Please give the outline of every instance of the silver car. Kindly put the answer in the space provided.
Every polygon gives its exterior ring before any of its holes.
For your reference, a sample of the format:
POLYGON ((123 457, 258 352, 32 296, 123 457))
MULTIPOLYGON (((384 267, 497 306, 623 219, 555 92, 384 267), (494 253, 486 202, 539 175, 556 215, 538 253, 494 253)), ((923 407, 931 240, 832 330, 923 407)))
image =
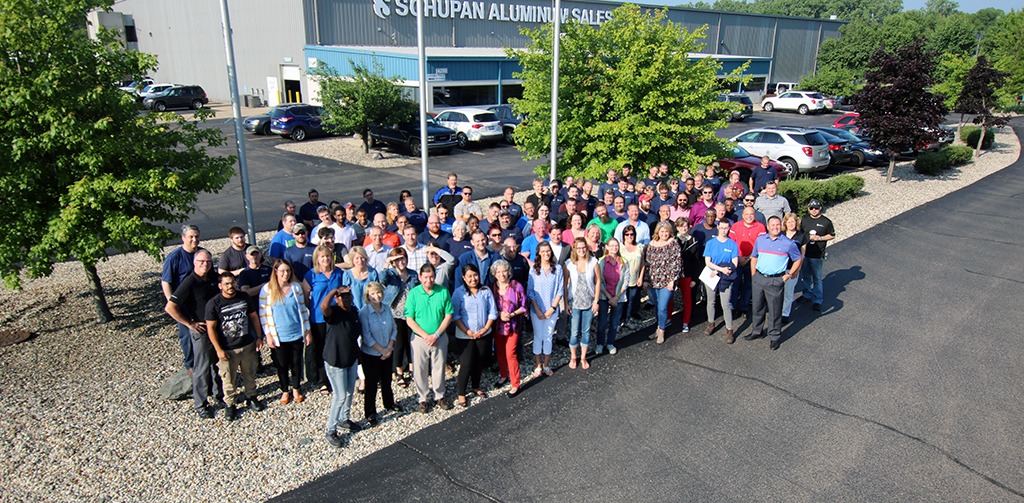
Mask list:
POLYGON ((434 119, 439 125, 457 131, 456 138, 459 147, 464 149, 468 147, 470 143, 482 143, 493 145, 502 140, 503 136, 502 124, 494 112, 485 109, 475 108, 460 108, 441 111, 434 119))
POLYGON ((830 163, 829 143, 817 130, 807 128, 784 126, 753 128, 730 139, 752 154, 758 156, 766 155, 770 158, 786 165, 792 174, 812 172, 826 169, 830 163))

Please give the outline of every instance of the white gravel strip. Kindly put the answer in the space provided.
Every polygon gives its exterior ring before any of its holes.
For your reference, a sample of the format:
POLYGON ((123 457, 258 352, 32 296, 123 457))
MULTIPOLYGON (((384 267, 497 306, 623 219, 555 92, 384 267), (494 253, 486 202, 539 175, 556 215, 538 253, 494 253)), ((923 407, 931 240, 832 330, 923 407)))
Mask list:
MULTIPOLYGON (((98 266, 116 321, 103 327, 93 322, 95 310, 79 263, 57 264, 52 277, 26 282, 22 292, 0 290, 0 328, 32 330, 37 336, 24 344, 0 349, 0 371, 8 384, 6 399, 0 402, 0 441, 5 478, 0 491, 0 501, 62 501, 77 500, 130 501, 261 500, 283 492, 350 463, 460 411, 384 413, 380 426, 351 436, 339 451, 322 440, 329 399, 313 392, 303 404, 279 405, 276 374, 261 375, 258 381, 260 395, 270 407, 262 413, 246 411, 233 423, 224 423, 219 409, 217 420, 203 421, 192 412, 192 401, 170 402, 156 397, 156 389, 181 366, 175 327, 162 310, 163 299, 158 286, 160 265, 140 253, 114 256, 98 266)), ((864 196, 825 210, 844 239, 897 214, 958 189, 1015 162, 1021 147, 1010 130, 997 133, 997 149, 983 154, 977 162, 936 178, 917 175, 908 162, 897 166, 897 183, 885 185, 883 169, 860 172, 867 182, 864 196)), ((410 411, 416 406, 412 388, 394 387, 398 400, 410 411)), ((227 247, 227 240, 203 241, 204 246, 217 252, 227 247)), ((362 398, 357 394, 352 413, 353 420, 362 420, 362 398)), ((558 347, 554 364, 566 363, 567 351, 558 347)), ((448 378, 449 399, 454 400, 454 379, 448 378)), ((497 376, 487 371, 484 383, 491 384, 497 376)), ((524 377, 533 369, 528 361, 522 364, 524 377)), ((264 247, 272 233, 258 236, 264 247)), ((489 400, 507 399, 493 392, 489 400)), ((530 399, 528 391, 519 399, 530 399)))

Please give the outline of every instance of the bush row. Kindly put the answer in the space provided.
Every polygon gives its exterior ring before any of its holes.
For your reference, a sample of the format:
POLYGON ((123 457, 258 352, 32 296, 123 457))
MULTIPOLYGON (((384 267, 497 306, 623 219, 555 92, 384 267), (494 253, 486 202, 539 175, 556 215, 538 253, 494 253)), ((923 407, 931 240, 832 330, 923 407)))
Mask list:
POLYGON ((953 167, 964 165, 972 161, 973 157, 973 149, 967 146, 953 145, 949 145, 936 152, 928 152, 920 154, 915 161, 914 167, 917 172, 925 175, 934 176, 953 167))
MULTIPOLYGON (((978 143, 979 136, 981 133, 981 128, 978 126, 962 126, 960 133, 960 137, 962 141, 972 149, 976 147, 978 143)), ((986 129, 985 137, 982 142, 981 149, 984 150, 990 149, 994 141, 994 132, 990 129, 986 129)))
POLYGON ((801 216, 807 214, 807 204, 811 199, 816 199, 826 206, 830 206, 843 201, 851 199, 860 195, 865 183, 862 177, 849 174, 845 174, 825 179, 814 179, 807 177, 792 178, 782 181, 779 185, 779 193, 788 199, 792 208, 801 216))

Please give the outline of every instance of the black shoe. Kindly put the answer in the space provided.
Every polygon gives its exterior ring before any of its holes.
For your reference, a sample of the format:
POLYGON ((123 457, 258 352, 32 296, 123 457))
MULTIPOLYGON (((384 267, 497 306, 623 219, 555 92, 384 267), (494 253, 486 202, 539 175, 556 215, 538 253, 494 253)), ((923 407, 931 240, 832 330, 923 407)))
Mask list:
POLYGON ((400 412, 404 409, 397 403, 396 403, 389 407, 385 407, 384 406, 385 410, 396 412, 400 412))
POLYGON ((786 316, 783 316, 781 321, 782 321, 783 324, 789 324, 790 322, 790 318, 786 316))
POLYGON ((761 337, 761 335, 755 335, 752 333, 746 335, 741 338, 744 340, 748 340, 748 341, 757 339, 761 337))
POLYGON ((236 409, 235 405, 230 405, 225 408, 224 419, 229 422, 234 420, 236 417, 236 409))
POLYGON ((796 302, 801 303, 805 303, 809 301, 810 300, 809 298, 805 296, 802 296, 798 298, 797 297, 796 302))
POLYGON ((258 412, 266 409, 266 407, 259 399, 255 398, 248 398, 247 403, 248 407, 253 410, 258 412))
POLYGON ((369 427, 374 427, 378 425, 379 421, 376 415, 374 415, 367 418, 367 422, 369 427))
POLYGON ((335 432, 331 432, 326 434, 325 438, 328 443, 333 446, 337 448, 342 448, 342 438, 335 432))
POLYGON ((779 340, 774 340, 772 341, 771 341, 769 346, 770 350, 774 351, 778 349, 780 347, 780 343, 779 340))
POLYGON ((429 412, 429 407, 427 402, 419 402, 418 411, 423 414, 425 414, 429 412))
POLYGON ((821 304, 820 303, 816 303, 812 306, 812 310, 816 312, 821 312, 822 308, 821 304))
POLYGON ((208 406, 203 406, 197 410, 197 413, 201 419, 212 419, 214 416, 213 412, 208 406))
POLYGON ((443 410, 450 410, 453 408, 451 404, 447 402, 444 398, 440 398, 436 403, 439 408, 443 410))
POLYGON ((338 425, 338 428, 342 429, 347 430, 351 433, 361 432, 363 428, 359 424, 354 422, 350 420, 347 420, 338 425))

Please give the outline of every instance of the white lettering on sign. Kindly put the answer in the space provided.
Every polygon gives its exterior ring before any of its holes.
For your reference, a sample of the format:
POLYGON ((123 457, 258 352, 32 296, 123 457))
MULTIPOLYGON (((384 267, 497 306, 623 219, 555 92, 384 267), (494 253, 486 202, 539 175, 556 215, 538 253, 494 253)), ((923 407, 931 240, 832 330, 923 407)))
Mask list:
MULTIPOLYGON (((386 19, 392 15, 403 17, 417 15, 422 1, 424 17, 432 18, 483 20, 519 23, 532 23, 543 24, 552 22, 552 7, 510 3, 461 0, 372 0, 373 14, 382 19, 386 19)), ((585 24, 598 25, 610 20, 613 12, 609 10, 582 8, 563 8, 561 14, 561 20, 565 22, 572 20, 585 24)))

